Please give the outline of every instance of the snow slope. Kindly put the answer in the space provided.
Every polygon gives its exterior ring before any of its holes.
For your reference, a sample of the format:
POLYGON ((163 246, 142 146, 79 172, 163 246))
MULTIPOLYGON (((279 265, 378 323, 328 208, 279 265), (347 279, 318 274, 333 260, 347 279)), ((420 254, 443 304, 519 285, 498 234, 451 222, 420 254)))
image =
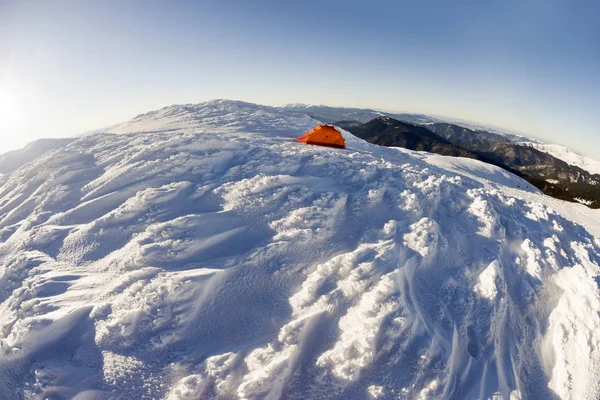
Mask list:
POLYGON ((71 138, 47 138, 45 139, 40 139, 27 144, 24 148, 0 154, 0 176, 13 171, 43 154, 48 151, 63 147, 75 140, 71 138))
POLYGON ((570 165, 578 167, 593 174, 600 174, 600 161, 576 153, 564 146, 553 144, 548 144, 537 142, 522 142, 521 145, 529 146, 553 156, 565 162, 570 165))
POLYGON ((0 392, 4 399, 40 398, 113 399, 275 399, 451 398, 594 399, 600 395, 600 294, 599 289, 600 236, 568 218, 586 207, 554 210, 543 203, 546 198, 511 175, 482 163, 374 146, 343 132, 349 148, 342 150, 300 144, 290 140, 316 123, 311 118, 262 106, 220 100, 192 106, 173 106, 140 116, 105 133, 82 138, 62 149, 47 154, 0 179, 0 392))

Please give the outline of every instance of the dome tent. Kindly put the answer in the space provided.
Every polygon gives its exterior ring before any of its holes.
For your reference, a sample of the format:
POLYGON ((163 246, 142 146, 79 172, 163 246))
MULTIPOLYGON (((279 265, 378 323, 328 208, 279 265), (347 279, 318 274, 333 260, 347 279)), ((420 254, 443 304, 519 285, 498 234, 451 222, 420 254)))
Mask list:
POLYGON ((326 124, 322 124, 313 128, 308 132, 302 136, 296 139, 296 141, 309 144, 341 148, 345 148, 345 141, 341 133, 332 125, 326 124))

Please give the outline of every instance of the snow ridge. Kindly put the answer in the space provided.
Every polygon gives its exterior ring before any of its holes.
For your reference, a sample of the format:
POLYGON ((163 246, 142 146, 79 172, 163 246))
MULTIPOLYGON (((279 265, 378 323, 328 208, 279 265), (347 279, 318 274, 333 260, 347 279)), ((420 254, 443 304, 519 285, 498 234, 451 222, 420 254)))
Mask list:
POLYGON ((553 144, 548 144, 536 142, 523 142, 518 144, 532 147, 549 154, 565 162, 570 165, 578 167, 593 174, 600 174, 600 161, 576 153, 564 146, 553 144))
POLYGON ((0 389, 7 400, 40 397, 199 399, 414 398, 536 398, 593 399, 600 395, 596 377, 600 371, 600 295, 599 288, 600 241, 586 229, 529 196, 540 196, 483 179, 499 173, 489 166, 478 168, 474 160, 451 171, 434 165, 417 153, 371 145, 343 131, 348 149, 343 150, 305 145, 290 140, 317 123, 309 118, 261 106, 220 100, 193 106, 173 106, 140 116, 114 129, 119 135, 104 133, 78 139, 57 157, 49 153, 3 178, 0 190, 0 389))
POLYGON ((204 130, 219 131, 236 130, 248 132, 257 132, 271 134, 288 134, 296 131, 298 126, 306 126, 314 121, 306 115, 278 110, 274 107, 258 105, 241 101, 236 101, 219 99, 197 104, 175 105, 169 106, 137 116, 132 120, 109 129, 107 133, 158 132, 166 132, 178 129, 187 129, 194 130, 198 133, 204 130))

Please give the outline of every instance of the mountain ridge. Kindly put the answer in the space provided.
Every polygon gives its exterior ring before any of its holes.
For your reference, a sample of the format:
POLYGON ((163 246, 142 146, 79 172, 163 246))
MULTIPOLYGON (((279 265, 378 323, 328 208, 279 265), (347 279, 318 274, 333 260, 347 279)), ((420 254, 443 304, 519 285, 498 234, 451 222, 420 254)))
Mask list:
POLYGON ((385 146, 401 147, 413 150, 422 151, 427 151, 443 155, 466 157, 477 159, 483 158, 464 148, 455 145, 425 127, 409 124, 392 118, 387 116, 381 116, 363 124, 357 123, 338 121, 335 125, 347 130, 356 136, 369 142, 380 145, 385 146))
POLYGON ((367 109, 343 107, 335 107, 320 105, 293 104, 277 107, 282 110, 306 114, 322 122, 329 123, 333 123, 344 120, 355 120, 364 123, 381 116, 387 116, 410 123, 429 123, 439 121, 436 119, 423 114, 397 113, 392 113, 371 109, 367 109))
POLYGON ((594 208, 600 208, 600 175, 592 174, 576 166, 572 166, 560 159, 530 146, 524 146, 518 142, 514 142, 494 133, 483 131, 474 131, 464 127, 446 123, 436 123, 428 126, 431 130, 455 144, 466 148, 502 167, 506 168, 520 175, 525 179, 539 188, 549 195, 565 200, 579 202, 594 208))
POLYGON ((547 153, 566 162, 570 165, 578 167, 592 174, 600 174, 600 161, 590 157, 577 153, 565 146, 539 142, 521 142, 520 144, 524 146, 528 146, 536 148, 536 149, 547 153))

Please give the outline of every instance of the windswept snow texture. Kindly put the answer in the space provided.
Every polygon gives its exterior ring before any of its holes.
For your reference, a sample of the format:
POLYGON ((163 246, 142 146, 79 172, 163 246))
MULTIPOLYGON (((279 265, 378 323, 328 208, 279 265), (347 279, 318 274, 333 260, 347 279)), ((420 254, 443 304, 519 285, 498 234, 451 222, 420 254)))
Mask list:
POLYGON ((593 174, 600 174, 600 161, 576 153, 566 147, 555 144, 548 144, 536 142, 523 142, 522 145, 533 147, 541 151, 551 155, 565 162, 570 165, 578 167, 593 174))
POLYGON ((344 399, 486 399, 597 399, 599 395, 600 343, 599 242, 589 231, 540 202, 541 195, 514 187, 515 178, 490 169, 490 178, 501 177, 501 183, 485 183, 486 166, 473 161, 450 170, 432 164, 424 155, 371 145, 344 132, 348 149, 342 150, 296 143, 292 140, 316 123, 311 118, 239 102, 216 101, 193 106, 174 106, 150 113, 114 129, 121 135, 101 134, 81 138, 56 155, 50 153, 6 176, 0 188, 0 391, 3 399, 344 399))

